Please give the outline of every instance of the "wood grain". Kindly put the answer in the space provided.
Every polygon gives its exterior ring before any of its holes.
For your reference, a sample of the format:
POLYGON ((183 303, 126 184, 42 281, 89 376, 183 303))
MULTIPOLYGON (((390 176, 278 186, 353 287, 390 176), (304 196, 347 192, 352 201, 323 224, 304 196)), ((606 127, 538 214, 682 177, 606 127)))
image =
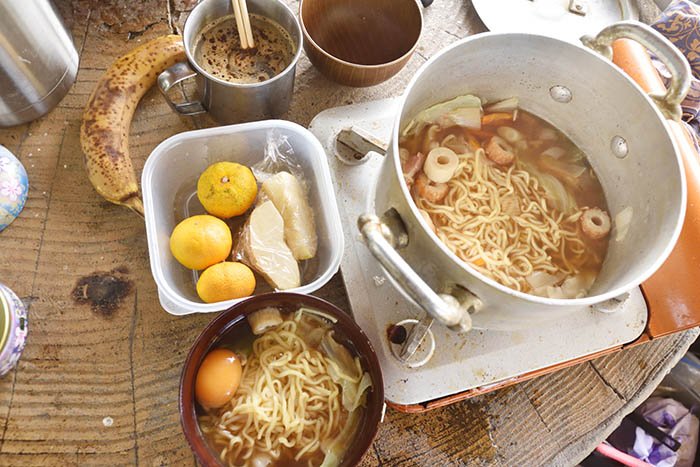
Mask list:
MULTIPOLYGON (((113 59, 143 41, 179 27, 192 3, 182 0, 144 2, 139 15, 130 14, 123 23, 117 18, 125 1, 57 1, 60 10, 70 16, 71 29, 82 58, 77 81, 68 96, 48 116, 24 126, 0 131, 0 142, 18 155, 28 170, 31 185, 28 203, 18 220, 0 234, 0 280, 19 294, 29 307, 30 330, 28 345, 17 369, 0 380, 0 465, 193 465, 193 458, 180 429, 176 402, 181 366, 192 341, 213 316, 174 317, 161 310, 150 270, 143 222, 129 211, 100 199, 86 179, 78 137, 80 115, 94 84, 113 59), (99 284, 108 278, 120 286, 104 295, 109 306, 94 306, 80 299, 81 283, 99 284)), ((361 465, 569 465, 580 461, 612 428, 617 420, 642 400, 698 334, 696 330, 666 338, 423 415, 410 415, 388 411, 378 437, 361 465)), ((297 87, 288 118, 305 126, 323 108, 399 95, 416 69, 439 49, 463 36, 484 30, 468 1, 441 0, 425 11, 426 29, 416 52, 401 72, 381 85, 365 89, 339 87, 325 78, 304 57, 298 66, 297 87)), ((131 150, 138 173, 151 150, 161 141, 174 133, 211 124, 206 118, 184 120, 174 115, 156 91, 151 90, 138 108, 131 131, 131 150)), ((348 299, 339 274, 317 294, 348 310, 348 299)), ((298 2, 285 0, 295 10, 298 2)))

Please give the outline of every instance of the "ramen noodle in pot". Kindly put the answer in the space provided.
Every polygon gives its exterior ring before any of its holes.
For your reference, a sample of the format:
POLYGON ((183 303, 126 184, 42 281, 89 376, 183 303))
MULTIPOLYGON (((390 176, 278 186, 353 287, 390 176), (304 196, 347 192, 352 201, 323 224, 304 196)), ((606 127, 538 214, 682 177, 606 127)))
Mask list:
POLYGON ((419 211, 434 234, 460 259, 485 276, 515 290, 542 297, 561 299, 581 298, 587 295, 601 268, 606 255, 612 223, 603 189, 585 154, 565 135, 547 122, 519 108, 515 97, 487 106, 478 96, 466 95, 433 106, 418 113, 402 131, 399 146, 404 180, 419 211))

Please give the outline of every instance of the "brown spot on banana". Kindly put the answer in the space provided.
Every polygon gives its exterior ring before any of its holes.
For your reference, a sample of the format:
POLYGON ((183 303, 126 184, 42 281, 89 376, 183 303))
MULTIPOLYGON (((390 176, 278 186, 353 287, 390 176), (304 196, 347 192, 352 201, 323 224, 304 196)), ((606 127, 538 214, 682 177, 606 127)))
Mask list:
POLYGON ((185 59, 182 37, 178 35, 167 35, 152 40, 138 47, 115 61, 100 79, 88 101, 83 117, 81 128, 81 142, 88 177, 98 193, 110 202, 128 207, 142 216, 144 212, 137 179, 132 163, 129 151, 129 130, 136 106, 148 89, 153 86, 159 73, 176 63, 185 59))

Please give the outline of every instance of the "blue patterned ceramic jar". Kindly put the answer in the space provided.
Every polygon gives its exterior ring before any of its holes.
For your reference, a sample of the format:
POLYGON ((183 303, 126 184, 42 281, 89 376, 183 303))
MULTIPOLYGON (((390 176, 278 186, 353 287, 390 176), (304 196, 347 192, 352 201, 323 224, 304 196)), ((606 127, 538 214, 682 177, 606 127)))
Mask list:
POLYGON ((17 295, 10 289, 2 284, 0 284, 0 376, 5 374, 15 367, 25 346, 28 325, 26 309, 17 295))
POLYGON ((20 161, 8 150, 4 147, 0 145, 0 231, 7 227, 16 217, 18 217, 24 206, 28 192, 28 178, 24 167, 20 161))

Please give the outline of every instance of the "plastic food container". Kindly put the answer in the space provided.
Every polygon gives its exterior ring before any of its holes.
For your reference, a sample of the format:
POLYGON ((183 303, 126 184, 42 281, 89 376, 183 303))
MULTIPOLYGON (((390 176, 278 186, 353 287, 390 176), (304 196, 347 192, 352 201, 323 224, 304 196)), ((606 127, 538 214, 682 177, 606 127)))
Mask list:
POLYGON ((309 190, 309 201, 315 215, 318 238, 318 251, 311 267, 307 267, 300 287, 284 292, 311 293, 324 286, 338 270, 343 252, 343 234, 331 176, 325 152, 316 138, 305 128, 287 121, 270 120, 185 132, 172 136, 155 148, 146 162, 142 174, 142 186, 151 270, 158 288, 160 302, 164 309, 175 316, 199 312, 217 312, 228 308, 246 298, 207 304, 198 299, 193 280, 193 272, 177 262, 170 252, 169 237, 176 224, 187 216, 204 213, 197 201, 196 186, 199 176, 210 164, 220 161, 231 161, 250 166, 262 161, 268 132, 273 130, 287 138, 294 151, 295 160, 302 167, 309 190))

